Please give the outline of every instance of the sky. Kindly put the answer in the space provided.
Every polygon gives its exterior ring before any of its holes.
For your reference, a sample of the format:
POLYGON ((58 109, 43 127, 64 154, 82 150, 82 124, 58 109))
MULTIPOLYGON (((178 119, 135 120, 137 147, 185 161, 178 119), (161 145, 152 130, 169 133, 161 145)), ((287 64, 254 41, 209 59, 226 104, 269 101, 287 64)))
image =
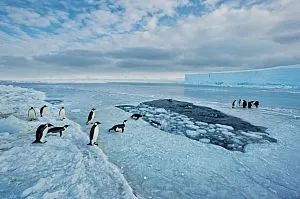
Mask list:
POLYGON ((187 73, 197 73, 218 71, 243 70, 300 64, 300 0, 149 0, 63 0, 59 1, 47 0, 1 0, 0 5, 0 80, 47 79, 160 79, 171 80, 181 78, 187 73))

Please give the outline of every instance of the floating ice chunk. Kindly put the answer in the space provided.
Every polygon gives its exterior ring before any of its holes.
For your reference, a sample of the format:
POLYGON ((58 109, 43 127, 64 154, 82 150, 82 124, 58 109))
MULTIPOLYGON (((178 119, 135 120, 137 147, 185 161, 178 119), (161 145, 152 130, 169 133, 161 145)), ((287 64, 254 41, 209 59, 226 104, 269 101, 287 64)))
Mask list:
POLYGON ((186 127, 190 129, 194 129, 193 130, 199 129, 199 127, 193 124, 187 124, 186 127))
POLYGON ((208 132, 206 130, 202 129, 198 129, 197 132, 199 132, 201 134, 206 134, 208 132))
POLYGON ((209 124, 204 122, 198 121, 197 120, 196 124, 206 126, 209 124))
POLYGON ((207 130, 209 133, 213 133, 217 131, 214 129, 209 129, 207 130))
POLYGON ((158 113, 167 113, 167 110, 163 108, 159 108, 154 110, 158 113))
POLYGON ((147 113, 144 115, 147 117, 153 117, 153 114, 147 113))
POLYGON ((235 129, 231 126, 219 124, 216 124, 216 126, 222 128, 230 130, 234 130, 235 129))
POLYGON ((192 130, 187 130, 186 132, 187 136, 192 137, 190 138, 195 138, 200 135, 200 133, 196 131, 192 130))
POLYGON ((204 138, 198 140, 201 142, 204 143, 209 143, 210 141, 210 139, 204 138))
POLYGON ((211 128, 215 128, 215 125, 213 124, 209 124, 210 129, 211 128))
POLYGON ((227 135, 234 136, 235 134, 226 130, 222 130, 224 131, 221 131, 221 133, 227 135))

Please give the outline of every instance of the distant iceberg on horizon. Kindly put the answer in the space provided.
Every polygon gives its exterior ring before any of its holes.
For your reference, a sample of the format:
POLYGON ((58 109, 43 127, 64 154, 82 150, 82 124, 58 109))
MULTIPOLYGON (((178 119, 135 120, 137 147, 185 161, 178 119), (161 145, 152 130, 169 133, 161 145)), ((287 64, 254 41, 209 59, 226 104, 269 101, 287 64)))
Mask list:
POLYGON ((293 66, 286 66, 261 69, 250 70, 240 71, 218 72, 207 73, 199 74, 186 74, 184 82, 185 85, 205 85, 224 86, 243 87, 241 86, 260 87, 279 87, 296 88, 300 88, 300 65, 293 66))

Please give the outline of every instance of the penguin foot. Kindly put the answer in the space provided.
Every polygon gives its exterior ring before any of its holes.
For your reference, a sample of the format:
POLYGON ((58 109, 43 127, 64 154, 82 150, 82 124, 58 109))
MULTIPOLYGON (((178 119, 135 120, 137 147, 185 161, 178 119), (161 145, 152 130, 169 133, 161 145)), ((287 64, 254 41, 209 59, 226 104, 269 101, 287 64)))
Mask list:
POLYGON ((90 143, 88 144, 86 144, 92 146, 92 144, 90 143))
POLYGON ((98 143, 95 143, 93 144, 98 146, 98 143))

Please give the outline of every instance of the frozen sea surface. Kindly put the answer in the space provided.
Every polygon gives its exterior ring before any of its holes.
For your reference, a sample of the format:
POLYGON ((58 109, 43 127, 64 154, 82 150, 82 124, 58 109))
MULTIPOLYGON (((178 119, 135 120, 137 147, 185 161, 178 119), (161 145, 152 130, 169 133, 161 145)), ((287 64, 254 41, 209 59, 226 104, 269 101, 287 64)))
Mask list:
MULTIPOLYGON (((300 158, 298 154, 300 149, 300 124, 299 119, 295 119, 299 112, 299 92, 292 90, 241 90, 233 88, 205 87, 185 87, 181 85, 146 84, 17 84, 28 89, 11 88, 9 93, 6 88, 2 89, 1 97, 5 95, 5 101, 1 98, 1 113, 4 117, 0 121, 1 148, 0 195, 9 196, 13 198, 26 197, 38 197, 51 198, 68 196, 74 198, 109 198, 113 193, 113 198, 135 197, 132 192, 140 198, 300 198, 299 186, 300 182, 300 158), (115 107, 116 105, 127 104, 136 106, 142 102, 162 98, 169 98, 190 102, 196 105, 207 106, 244 120, 254 125, 266 127, 270 136, 279 141, 275 143, 248 144, 245 150, 245 154, 227 150, 222 147, 208 144, 206 139, 202 139, 198 142, 183 136, 166 133, 142 120, 130 120, 130 114, 115 107), (60 106, 66 107, 68 121, 73 125, 69 132, 61 138, 53 136, 47 138, 47 143, 38 150, 28 146, 33 140, 36 127, 42 122, 50 121, 60 125, 55 116, 60 106), (87 147, 89 127, 85 125, 88 112, 93 107, 97 108, 96 119, 102 122, 99 139, 99 148, 95 147, 91 148, 87 147), (50 109, 49 117, 35 123, 28 123, 25 118, 29 106, 42 107, 47 99, 49 103, 50 109), (241 98, 248 99, 259 99, 263 106, 259 109, 231 109, 232 98, 241 98), (115 124, 121 123, 124 119, 128 119, 124 133, 109 133, 108 129, 115 124), (281 96, 288 96, 285 103, 281 96), (39 168, 37 176, 35 168, 39 168), (41 92, 30 90, 32 88, 41 92), (15 124, 19 124, 16 129, 15 124)), ((229 127, 224 133, 230 134, 229 127)), ((217 127, 226 129, 223 125, 217 127)))

